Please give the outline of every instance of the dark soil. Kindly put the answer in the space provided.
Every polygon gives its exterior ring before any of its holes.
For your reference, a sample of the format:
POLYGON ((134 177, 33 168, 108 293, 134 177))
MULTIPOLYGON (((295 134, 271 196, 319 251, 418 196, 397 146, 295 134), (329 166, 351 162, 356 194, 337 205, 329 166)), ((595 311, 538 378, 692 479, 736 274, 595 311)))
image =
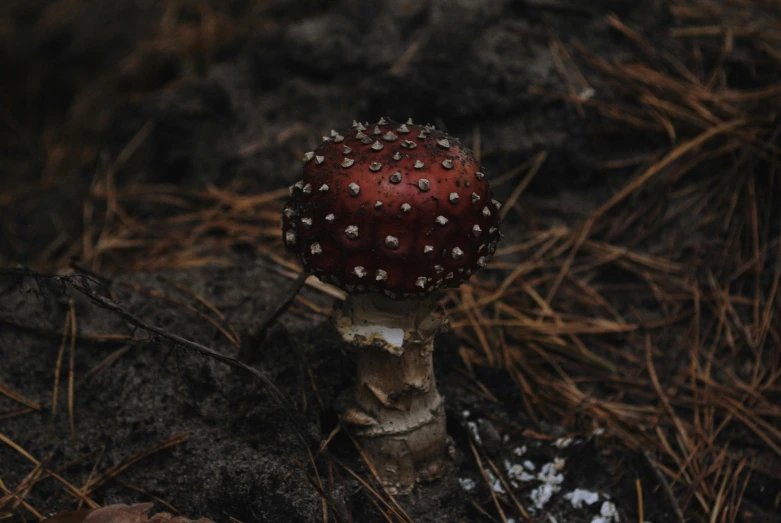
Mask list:
MULTIPOLYGON (((0 318, 24 318, 23 328, 2 326, 0 382, 41 405, 42 411, 2 421, 2 433, 33 455, 61 465, 79 460, 63 472, 75 486, 86 484, 94 467, 103 471, 175 434, 188 433, 187 441, 145 459, 99 489, 94 499, 104 504, 149 500, 150 495, 166 501, 186 515, 245 521, 323 521, 319 497, 295 462, 308 462, 305 445, 285 417, 292 415, 246 373, 195 354, 162 339, 142 335, 115 314, 99 308, 66 283, 10 275, 1 281, 5 291, 0 318), (73 300, 80 336, 112 333, 138 336, 138 342, 97 343, 79 340, 75 349, 74 438, 70 426, 67 381, 70 349, 66 349, 56 415, 52 413, 52 374, 61 344, 61 330, 73 300), (123 352, 110 366, 98 366, 118 350, 123 352)), ((513 393, 495 405, 465 390, 452 363, 459 340, 446 334, 437 340, 436 365, 442 391, 448 401, 449 431, 455 442, 456 453, 446 477, 401 500, 414 521, 482 521, 470 501, 490 496, 469 446, 471 434, 506 475, 512 466, 528 462, 525 472, 535 477, 543 466, 560 459, 561 493, 537 512, 542 522, 549 515, 561 521, 590 521, 607 499, 613 500, 624 519, 636 518, 635 478, 645 486, 648 520, 666 521, 674 517, 657 479, 642 457, 620 449, 611 441, 590 433, 568 437, 562 428, 534 424, 514 408, 513 393), (562 495, 578 488, 600 493, 599 503, 576 510, 562 495)), ((245 261, 236 268, 210 268, 131 275, 109 284, 121 306, 146 321, 230 355, 237 350, 213 327, 188 310, 149 295, 148 290, 190 302, 177 291, 177 283, 203 297, 225 313, 227 322, 241 330, 256 326, 260 313, 283 298, 280 290, 288 286, 266 263, 245 261)), ((293 313, 285 315, 262 344, 256 367, 268 376, 294 404, 314 442, 325 440, 335 427, 334 398, 352 383, 355 370, 335 330, 325 321, 293 313)), ((350 507, 355 521, 372 521, 380 517, 355 479, 341 471, 333 496, 338 507, 350 507)), ((72 506, 61 484, 50 479, 39 484, 26 500, 48 512, 72 506)), ((8 447, 0 447, 4 465, 3 481, 17 485, 33 465, 8 447)), ((349 467, 363 470, 349 439, 337 436, 329 446, 330 452, 349 467)), ((544 483, 535 479, 514 480, 522 499, 544 483)), ((515 389, 509 380, 495 376, 492 390, 498 394, 515 389)), ((306 289, 304 297, 327 306, 329 300, 306 289)), ((491 485, 502 491, 493 474, 491 485)))
MULTIPOLYGON (((132 245, 86 261, 85 242, 99 241, 102 231, 86 226, 107 210, 105 201, 87 205, 98 189, 164 183, 194 194, 212 187, 236 187, 253 194, 286 187, 296 179, 301 157, 331 129, 382 116, 433 123, 474 148, 477 124, 483 163, 494 177, 546 150, 548 158, 525 192, 521 208, 502 223, 508 245, 533 228, 580 224, 633 176, 636 164, 604 171, 602 163, 647 155, 668 143, 665 136, 627 126, 541 93, 571 93, 570 83, 557 67, 552 42, 586 49, 609 62, 631 55, 627 39, 610 27, 609 13, 654 42, 664 38, 673 16, 662 1, 478 0, 333 0, 203 1, 116 0, 108 2, 9 0, 0 5, 0 264, 24 264, 44 273, 66 270, 72 257, 111 279, 106 288, 123 307, 145 321, 235 358, 239 348, 202 315, 215 316, 182 287, 214 304, 241 337, 256 328, 264 312, 282 300, 289 281, 273 262, 238 242, 219 255, 231 264, 130 273, 133 268, 153 266, 154 253, 139 255, 132 245)), ((312 462, 309 457, 337 426, 334 399, 351 384, 354 372, 349 353, 326 318, 297 303, 269 332, 254 363, 295 406, 291 412, 250 375, 133 326, 116 313, 102 309, 65 282, 16 273, 0 277, 0 383, 41 408, 18 416, 19 403, 0 394, 0 434, 78 487, 134 455, 180 433, 188 439, 147 456, 97 485, 89 496, 99 504, 157 501, 157 511, 170 504, 183 515, 224 521, 323 522, 323 501, 308 477, 317 468, 328 488, 330 518, 337 512, 357 522, 383 521, 376 500, 347 469, 369 476, 349 438, 340 432, 312 462), (73 430, 67 403, 71 348, 62 331, 73 302, 79 337, 74 348, 73 430), (64 346, 58 404, 52 405, 55 365, 64 346), (132 339, 93 340, 93 334, 127 335, 132 339), (291 417, 304 423, 304 440, 295 430, 291 417)), ((651 457, 575 414, 563 425, 530 419, 518 384, 501 369, 474 369, 489 394, 467 384, 458 354, 464 342, 453 332, 437 338, 436 373, 447 404, 448 427, 456 450, 445 477, 398 501, 416 522, 502 521, 491 499, 491 488, 507 501, 506 487, 480 471, 470 445, 473 441, 488 471, 487 457, 514 483, 509 488, 537 522, 614 522, 599 511, 614 503, 622 522, 639 520, 637 485, 641 485, 646 522, 676 522, 676 505, 651 457), (597 497, 580 506, 567 497, 580 488, 597 497), (551 497, 534 508, 549 487, 551 497)), ((47 477, 28 492, 24 500, 43 514, 77 505, 61 483, 47 477)), ((773 521, 781 479, 770 472, 746 491, 757 521, 773 521)), ((0 481, 13 491, 35 466, 6 442, 0 444, 0 481)), ((669 239, 684 236, 693 251, 702 238, 684 226, 642 243, 650 250, 682 258, 689 250, 666 251, 669 239)), ((131 209, 138 222, 160 218, 160 207, 140 202, 131 209)), ((327 311, 334 299, 307 288, 300 295, 327 311)), ((675 376, 681 361, 672 342, 662 364, 675 376)), ((524 519, 512 503, 501 502, 507 521, 524 519)), ((493 190, 503 202, 517 185, 506 182, 493 190)), ((633 202, 640 206, 653 199, 642 193, 633 202)), ((614 238, 632 234, 615 225, 614 238)))

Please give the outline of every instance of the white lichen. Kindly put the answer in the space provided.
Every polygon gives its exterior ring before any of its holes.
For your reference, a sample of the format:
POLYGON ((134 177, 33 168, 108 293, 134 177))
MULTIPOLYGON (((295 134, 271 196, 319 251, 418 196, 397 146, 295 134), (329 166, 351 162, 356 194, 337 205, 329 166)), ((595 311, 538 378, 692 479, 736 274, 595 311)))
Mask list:
POLYGON ((491 486, 494 492, 502 494, 506 493, 506 492, 502 485, 500 480, 489 470, 486 470, 486 475, 491 486))
POLYGON ((517 488, 520 486, 518 482, 526 483, 534 480, 535 476, 527 472, 521 464, 513 464, 506 460, 504 462, 505 469, 510 480, 511 485, 517 488))
POLYGON ((584 503, 589 506, 595 503, 599 500, 599 495, 598 493, 579 488, 564 495, 565 499, 569 499, 574 509, 580 509, 584 503))
POLYGON ((560 472, 563 468, 564 459, 556 458, 553 462, 544 464, 537 476, 538 480, 544 483, 554 485, 560 485, 564 480, 564 476, 560 472))
POLYGON ((476 422, 472 421, 468 421, 467 426, 473 438, 478 445, 482 445, 482 442, 476 422))
POLYGON ((615 521, 619 521, 619 515, 616 507, 614 503, 609 501, 607 501, 602 504, 600 511, 600 514, 605 517, 613 518, 615 521))
POLYGON ((459 478, 458 480, 461 487, 466 491, 470 491, 474 489, 476 485, 475 481, 469 478, 459 478))
POLYGON ((614 503, 609 501, 605 501, 602 505, 600 511, 600 516, 595 516, 591 521, 591 523, 620 523, 620 518, 617 509, 614 503))
MULTIPOLYGON (((537 480, 543 484, 531 491, 530 497, 536 509, 542 509, 547 503, 553 495, 561 490, 561 484, 564 480, 564 476, 560 471, 564 469, 565 460, 556 457, 553 462, 544 464, 537 476, 537 480)), ((532 463, 527 461, 524 465, 530 464, 534 466, 532 463)))
POLYGON ((530 492, 530 497, 536 509, 542 509, 552 497, 554 493, 560 489, 552 484, 544 484, 530 492))

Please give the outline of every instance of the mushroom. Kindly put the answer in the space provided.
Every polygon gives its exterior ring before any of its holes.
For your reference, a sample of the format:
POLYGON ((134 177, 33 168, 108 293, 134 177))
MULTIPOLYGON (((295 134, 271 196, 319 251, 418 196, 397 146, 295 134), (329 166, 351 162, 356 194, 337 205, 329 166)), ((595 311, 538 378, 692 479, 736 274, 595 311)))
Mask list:
POLYGON ((383 140, 368 140, 360 126, 338 133, 344 141, 327 138, 310 156, 324 158, 320 163, 305 159, 301 180, 292 186, 282 219, 285 248, 299 257, 307 271, 349 293, 345 301, 335 305, 332 320, 343 339, 355 348, 358 381, 353 394, 340 408, 341 420, 352 429, 387 488, 396 493, 410 493, 417 481, 430 480, 442 475, 447 444, 444 402, 436 387, 432 359, 434 337, 446 323, 436 298, 438 288, 459 286, 491 259, 500 236, 500 212, 484 212, 486 202, 495 202, 483 170, 472 153, 455 139, 429 125, 399 124, 386 118, 375 124, 383 140), (328 187, 328 191, 303 191, 307 187, 328 187))

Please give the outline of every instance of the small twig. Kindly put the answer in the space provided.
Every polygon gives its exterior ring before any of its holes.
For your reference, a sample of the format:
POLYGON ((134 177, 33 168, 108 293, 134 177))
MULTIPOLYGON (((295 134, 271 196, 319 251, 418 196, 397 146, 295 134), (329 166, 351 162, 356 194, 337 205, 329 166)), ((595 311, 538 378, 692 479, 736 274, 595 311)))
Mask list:
POLYGON ((245 362, 251 362, 255 359, 259 345, 264 340, 269 329, 281 315, 289 307, 304 285, 310 274, 306 271, 302 271, 286 291, 283 299, 274 307, 267 311, 260 324, 257 328, 242 339, 239 355, 239 360, 245 362))
POLYGON ((662 473, 656 465, 655 461, 647 451, 643 454, 648 464, 651 468, 664 491, 665 496, 673 509, 674 509, 677 523, 684 523, 685 520, 683 512, 680 507, 676 497, 671 487, 662 473))
POLYGON ((129 343, 118 349, 113 352, 99 363, 90 369, 81 380, 78 387, 80 388, 88 384, 91 379, 101 373, 127 352, 135 346, 129 343))
POLYGON ((52 281, 69 284, 95 304, 100 307, 115 313, 132 325, 162 338, 228 365, 232 367, 241 369, 247 372, 264 385, 271 395, 282 408, 300 440, 305 447, 320 445, 306 429, 306 424, 291 403, 270 378, 260 371, 234 358, 218 352, 208 347, 165 330, 140 319, 112 300, 96 293, 86 285, 84 281, 93 282, 92 278, 84 275, 64 276, 44 276, 24 267, 18 268, 0 269, 0 275, 31 276, 37 279, 43 279, 47 278, 52 281))
POLYGON ((314 443, 312 436, 308 434, 305 423, 300 418, 292 404, 278 388, 270 378, 258 370, 236 359, 218 352, 210 348, 175 334, 168 332, 161 328, 143 321, 113 301, 103 296, 96 294, 76 277, 67 276, 60 278, 68 283, 94 303, 101 307, 116 313, 131 324, 180 345, 212 358, 235 368, 239 368, 251 374, 263 384, 283 409, 302 442, 307 447, 314 443))
MULTIPOLYGON (((302 462, 295 458, 292 463, 303 473, 310 484, 317 492, 327 508, 329 506, 333 509, 331 513, 338 522, 346 521, 346 517, 342 514, 331 495, 323 486, 318 473, 317 472, 316 464, 312 461, 313 467, 317 476, 313 476, 307 469, 302 462)), ((313 458, 310 452, 310 460, 313 458)))

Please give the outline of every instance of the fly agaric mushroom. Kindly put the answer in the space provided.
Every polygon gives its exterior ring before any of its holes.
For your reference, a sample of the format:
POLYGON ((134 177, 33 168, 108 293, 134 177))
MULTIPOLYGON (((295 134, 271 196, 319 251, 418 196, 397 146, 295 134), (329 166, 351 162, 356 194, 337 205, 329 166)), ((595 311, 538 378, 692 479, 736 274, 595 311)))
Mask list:
POLYGON ((499 239, 500 203, 493 198, 485 173, 472 153, 455 139, 429 125, 414 125, 411 120, 401 124, 383 118, 374 125, 354 123, 350 131, 332 132, 315 151, 305 153, 302 178, 290 188, 290 198, 283 210, 282 226, 285 248, 299 256, 306 270, 348 292, 347 300, 335 306, 332 320, 344 340, 355 347, 358 376, 354 395, 341 410, 342 421, 352 427, 386 487, 397 493, 409 492, 417 482, 437 478, 443 469, 447 438, 443 400, 436 388, 432 362, 433 338, 443 328, 444 316, 438 309, 435 293, 440 287, 457 287, 491 259, 499 239))

